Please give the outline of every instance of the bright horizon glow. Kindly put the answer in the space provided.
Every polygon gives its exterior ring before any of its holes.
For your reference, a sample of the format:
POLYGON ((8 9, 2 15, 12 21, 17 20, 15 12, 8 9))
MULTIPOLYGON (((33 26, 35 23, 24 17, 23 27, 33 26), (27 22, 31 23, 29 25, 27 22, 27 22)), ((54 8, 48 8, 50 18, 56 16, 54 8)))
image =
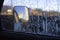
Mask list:
POLYGON ((22 13, 21 13, 18 15, 19 19, 22 19, 23 17, 22 13))
MULTIPOLYGON (((47 9, 56 11, 60 11, 60 0, 12 0, 12 5, 15 6, 26 6, 30 8, 39 8, 43 10, 47 10, 47 9)), ((11 5, 11 0, 5 0, 3 5, 11 5)))
POLYGON ((12 12, 12 10, 10 9, 8 9, 7 12, 12 12))

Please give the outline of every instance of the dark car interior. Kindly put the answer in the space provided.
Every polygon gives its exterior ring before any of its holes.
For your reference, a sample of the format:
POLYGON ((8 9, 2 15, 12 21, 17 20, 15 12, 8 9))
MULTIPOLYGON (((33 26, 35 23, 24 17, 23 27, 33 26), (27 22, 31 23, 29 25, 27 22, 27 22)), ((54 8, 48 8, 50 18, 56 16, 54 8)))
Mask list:
MULTIPOLYGON (((14 31, 10 31, 8 29, 10 29, 13 30, 13 28, 12 27, 14 26, 14 23, 13 22, 14 22, 14 15, 11 16, 9 16, 9 19, 7 20, 6 21, 9 21, 9 23, 7 22, 7 24, 2 26, 0 25, 0 37, 1 39, 22 39, 25 40, 25 39, 28 40, 29 39, 29 40, 49 40, 50 39, 51 40, 52 39, 52 40, 55 40, 55 39, 57 40, 60 39, 60 36, 48 36, 48 35, 31 34, 31 33, 25 33, 25 32, 14 32, 14 31), (9 28, 5 30, 3 30, 3 27, 6 26, 6 28, 9 28), (12 17, 12 20, 11 20, 11 17, 12 17), (10 19, 11 21, 9 21, 10 19), (10 22, 11 24, 9 24, 10 22), (11 22, 12 21, 12 23, 11 22), (9 27, 10 27, 10 28, 9 27), (8 30, 8 31, 7 30, 8 30)), ((4 0, 2 0, 0 1, 0 13, 1 13, 2 7, 3 6, 4 0)), ((5 20, 1 20, 4 19, 4 17, 7 17, 7 16, 2 16, 0 15, 0 19, 1 19, 0 24, 2 24, 1 21, 4 21, 4 24, 5 24, 5 20)), ((42 20, 43 21, 43 18, 45 20, 44 17, 42 17, 40 19, 42 19, 39 21, 41 23, 40 21, 42 20)), ((41 27, 40 31, 42 32, 43 31, 43 28, 41 27)), ((33 30, 33 32, 36 32, 37 30, 33 30)), ((34 21, 36 21, 36 19, 33 19, 34 21)), ((34 23, 33 24, 34 27, 35 27, 34 23)), ((42 24, 39 25, 44 26, 42 24)), ((34 17, 38 18, 35 16, 34 17)), ((59 20, 57 22, 58 23, 59 20)), ((14 10, 16 12, 15 10, 14 10)), ((16 15, 17 16, 17 14, 16 15)), ((34 29, 32 28, 32 29, 34 29)), ((32 16, 31 17, 32 17, 32 16)), ((6 19, 7 19, 7 18, 6 19)), ((20 20, 21 21, 21 20, 20 20)), ((29 21, 28 21, 29 22, 29 21)), ((49 21, 48 21, 49 22, 49 21)))

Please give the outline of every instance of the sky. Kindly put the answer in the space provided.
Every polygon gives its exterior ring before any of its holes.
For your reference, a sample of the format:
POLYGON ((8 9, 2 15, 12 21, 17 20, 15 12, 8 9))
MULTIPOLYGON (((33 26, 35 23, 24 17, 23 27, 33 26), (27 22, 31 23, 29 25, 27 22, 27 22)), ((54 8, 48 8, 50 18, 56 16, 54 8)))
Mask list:
MULTIPOLYGON (((60 3, 59 2, 60 0, 12 0, 12 5, 15 6, 26 6, 32 8, 39 8, 43 10, 49 10, 60 11, 60 3)), ((11 5, 11 0, 5 0, 3 5, 11 5)))

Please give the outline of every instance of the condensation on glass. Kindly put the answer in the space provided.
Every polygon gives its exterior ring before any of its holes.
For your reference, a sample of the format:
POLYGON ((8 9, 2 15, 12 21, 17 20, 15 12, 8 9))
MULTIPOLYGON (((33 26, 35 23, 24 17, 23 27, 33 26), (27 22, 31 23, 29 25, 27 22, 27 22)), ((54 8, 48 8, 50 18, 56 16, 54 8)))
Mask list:
POLYGON ((35 34, 39 34, 42 35, 40 34, 45 35, 52 35, 50 36, 60 35, 60 14, 59 9, 60 11, 59 6, 59 5, 58 1, 54 1, 56 4, 52 5, 48 2, 51 2, 53 4, 53 1, 52 0, 51 1, 45 0, 46 1, 41 0, 43 1, 40 0, 40 2, 37 0, 35 0, 31 1, 33 0, 29 1, 31 0, 27 1, 28 0, 22 1, 23 0, 18 1, 14 0, 16 1, 12 0, 8 0, 10 1, 5 0, 2 8, 1 15, 1 21, 2 29, 8 31, 20 32, 31 33, 35 34), (9 3, 9 4, 6 3, 10 2, 9 3), (19 4, 19 2, 20 2, 20 3, 19 4), (40 5, 39 6, 39 4, 40 4, 40 5), (55 6, 54 7, 54 5, 55 5, 55 6), (52 9, 52 7, 53 7, 53 8, 52 9))

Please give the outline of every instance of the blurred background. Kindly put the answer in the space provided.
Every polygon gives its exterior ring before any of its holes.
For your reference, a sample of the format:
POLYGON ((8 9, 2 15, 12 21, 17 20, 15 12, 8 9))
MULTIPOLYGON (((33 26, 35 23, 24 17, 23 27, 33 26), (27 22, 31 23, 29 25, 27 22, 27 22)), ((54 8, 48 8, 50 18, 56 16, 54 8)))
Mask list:
POLYGON ((58 35, 59 37, 60 33, 60 3, 59 2, 60 0, 4 0, 4 1, 1 13, 0 16, 1 14, 1 23, 2 29, 8 31, 21 32, 29 33, 36 34, 44 35, 57 36, 58 35))

